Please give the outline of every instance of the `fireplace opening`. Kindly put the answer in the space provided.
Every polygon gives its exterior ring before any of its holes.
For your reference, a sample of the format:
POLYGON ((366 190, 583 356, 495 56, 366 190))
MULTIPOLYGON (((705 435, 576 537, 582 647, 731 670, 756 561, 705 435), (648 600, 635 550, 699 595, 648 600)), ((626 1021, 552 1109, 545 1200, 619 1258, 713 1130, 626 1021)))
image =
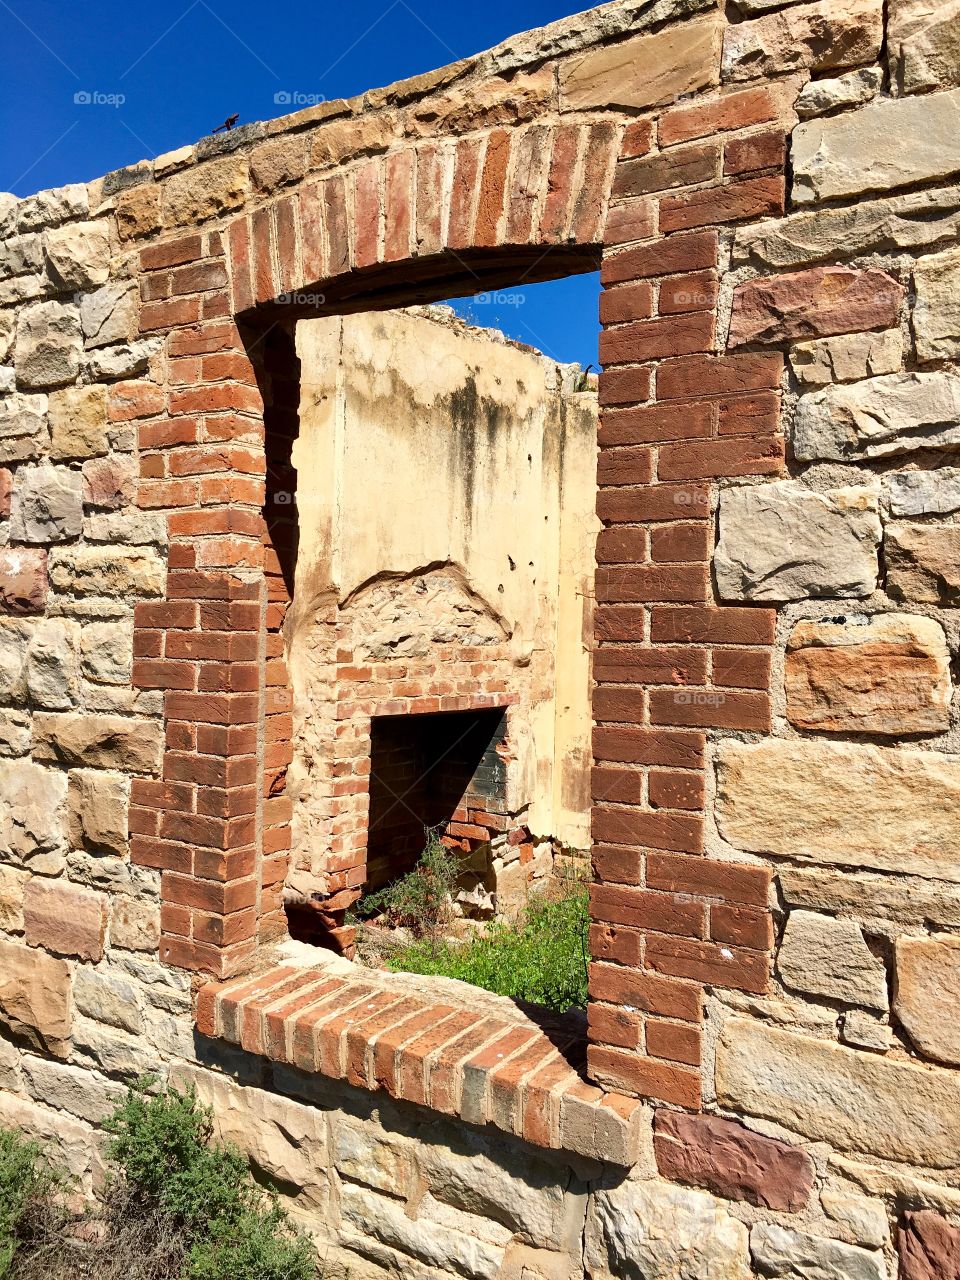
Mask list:
POLYGON ((369 812, 365 893, 374 891, 412 870, 422 853, 428 833, 433 832, 448 847, 465 853, 507 831, 511 821, 506 809, 506 710, 496 709, 374 718, 371 725, 369 812))

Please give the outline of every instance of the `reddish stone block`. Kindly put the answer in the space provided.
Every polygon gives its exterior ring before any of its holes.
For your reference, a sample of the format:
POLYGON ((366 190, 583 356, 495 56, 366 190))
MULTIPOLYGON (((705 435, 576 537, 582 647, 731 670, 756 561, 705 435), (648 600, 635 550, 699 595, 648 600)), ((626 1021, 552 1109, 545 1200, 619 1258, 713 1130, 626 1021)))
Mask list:
POLYGON ((84 890, 62 881, 33 877, 25 886, 23 913, 27 945, 43 948, 54 953, 97 962, 102 958, 107 920, 107 899, 105 895, 84 890))
POLYGON ((12 474, 9 469, 0 467, 0 519, 4 519, 8 518, 10 514, 12 486, 12 474))
POLYGON ((0 612, 20 614, 40 613, 44 610, 48 589, 47 566, 47 552, 39 548, 1 547, 0 552, 0 612))
POLYGON ((743 1200, 766 1209, 795 1213, 806 1207, 813 1187, 814 1169, 811 1159, 803 1150, 753 1132, 739 1123, 714 1116, 693 1116, 659 1110, 655 1115, 654 1150, 660 1175, 672 1180, 696 1186, 733 1200, 743 1200))
POLYGON ((960 1227, 952 1225, 934 1211, 907 1212, 897 1232, 897 1244, 900 1262, 900 1280, 960 1280, 960 1227))
POLYGON ((891 327, 897 324, 904 293, 903 287, 885 272, 878 270, 858 270, 840 266, 825 266, 803 271, 749 281, 737 287, 734 294, 729 341, 731 347, 754 342, 779 342, 891 327))

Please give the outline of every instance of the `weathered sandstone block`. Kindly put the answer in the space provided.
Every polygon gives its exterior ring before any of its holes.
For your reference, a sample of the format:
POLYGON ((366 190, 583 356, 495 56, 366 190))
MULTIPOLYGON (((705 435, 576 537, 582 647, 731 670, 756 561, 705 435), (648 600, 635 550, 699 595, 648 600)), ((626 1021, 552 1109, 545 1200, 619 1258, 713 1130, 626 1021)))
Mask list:
POLYGON ((127 343, 136 337, 137 331, 139 292, 135 282, 121 280, 106 284, 93 292, 84 294, 80 303, 81 325, 86 349, 97 348, 117 343, 127 343))
POLYGON ((0 549, 0 612, 26 614, 43 612, 48 588, 47 565, 47 552, 40 548, 4 547, 0 549))
POLYGON ((100 683, 123 685, 129 682, 132 662, 133 633, 130 623, 103 622, 86 624, 80 636, 81 670, 87 679, 100 683))
POLYGON ((21 231, 41 229, 59 224, 69 219, 84 216, 88 211, 87 186, 81 182, 39 192, 20 201, 17 210, 18 227, 21 231))
POLYGON ((905 93, 921 92, 960 84, 960 0, 892 0, 889 11, 888 52, 892 80, 899 83, 905 93))
POLYGON ((96 770, 75 770, 70 773, 68 795, 68 829, 71 847, 111 852, 121 857, 126 852, 127 844, 130 779, 127 775, 96 770))
POLYGON ((806 911, 792 911, 789 916, 777 960, 779 972, 785 983, 795 990, 840 1000, 868 1008, 884 1011, 889 1007, 884 963, 871 952, 858 925, 853 920, 839 919, 806 911))
POLYGON ((654 35, 638 35, 620 43, 602 47, 562 64, 560 74, 561 109, 565 111, 618 108, 643 108, 671 102, 680 95, 692 93, 718 82, 722 28, 715 16, 667 27, 654 35))
POLYGON ((106 453, 109 448, 106 402, 106 388, 102 386, 77 386, 54 392, 49 398, 50 451, 52 456, 59 459, 88 458, 106 453))
POLYGON ((896 944, 896 980, 894 1010, 914 1045, 928 1057, 953 1066, 960 1066, 960 938, 950 935, 935 935, 927 937, 899 937, 896 944))
MULTIPOLYGON (((918 358, 921 362, 940 359, 950 359, 960 355, 960 249, 919 259, 914 272, 916 295, 913 320, 916 337, 918 358)), ((960 4, 958 4, 957 26, 960 31, 960 4)), ((960 34, 958 34, 958 51, 960 51, 960 34)))
POLYGON ((894 189, 952 176, 960 171, 960 155, 953 143, 960 125, 960 89, 942 93, 897 99, 878 99, 857 111, 801 123, 792 135, 793 198, 798 204, 894 189))
POLYGON ((54 714, 40 712, 34 718, 34 758, 73 767, 89 767, 121 769, 130 772, 154 773, 159 771, 163 750, 163 728, 160 722, 141 718, 104 715, 54 714))
POLYGON ((944 515, 960 510, 960 468, 942 467, 932 471, 905 471, 888 474, 884 479, 891 515, 898 516, 944 515))
POLYGON ((903 373, 874 378, 852 385, 837 385, 800 397, 794 427, 794 449, 797 457, 803 461, 824 459, 841 461, 874 458, 912 452, 922 448, 952 446, 960 442, 960 379, 949 372, 903 373))
POLYGON ((74 999, 76 1011, 95 1021, 135 1035, 142 1033, 144 1028, 143 1004, 135 985, 125 977, 104 965, 92 970, 89 966, 78 966, 74 976, 74 999))
POLYGON ((728 1020, 718 1045, 717 1090, 721 1105, 773 1121, 812 1140, 826 1142, 836 1150, 865 1153, 884 1159, 925 1164, 937 1169, 954 1167, 960 1132, 960 1074, 865 1053, 751 1020, 735 1018, 728 1020))
POLYGON ((852 382, 899 371, 903 361, 903 341, 899 330, 891 329, 884 332, 844 335, 795 344, 790 353, 791 368, 798 381, 807 386, 825 386, 834 382, 852 382))
POLYGON ((123 1087, 105 1079, 96 1072, 57 1062, 50 1062, 34 1055, 24 1056, 23 1069, 27 1092, 36 1100, 98 1126, 127 1095, 123 1087))
POLYGON ((110 926, 111 948, 122 948, 127 950, 154 953, 158 950, 160 935, 160 907, 154 903, 118 895, 113 899, 110 926))
POLYGON ((23 467, 18 470, 11 505, 11 536, 18 541, 32 543, 50 543, 68 540, 80 534, 83 516, 81 491, 82 478, 79 472, 63 467, 42 464, 38 466, 23 467))
POLYGON ((818 493, 793 480, 728 489, 721 494, 719 518, 720 537, 714 563, 719 592, 723 599, 782 601, 821 596, 865 597, 875 590, 878 570, 877 553, 881 535, 877 491, 871 488, 847 488, 818 493))
POLYGON ((951 687, 949 664, 950 656, 942 626, 931 619, 900 614, 882 614, 871 617, 855 615, 837 620, 799 622, 794 628, 786 645, 785 680, 788 719, 800 728, 831 732, 859 732, 893 735, 944 732, 949 726, 951 687))
POLYGON ((96 962, 102 959, 107 919, 107 898, 103 895, 78 888, 63 880, 48 880, 35 877, 26 886, 24 901, 25 936, 29 945, 63 955, 96 962))
POLYGON ((899 1255, 901 1280, 960 1280, 960 1227, 952 1225, 939 1215, 929 1210, 907 1212, 897 1235, 897 1246, 899 1255))
POLYGON ((83 497, 85 504, 104 509, 118 509, 130 505, 135 500, 139 470, 136 458, 127 455, 91 459, 83 464, 83 497))
POLYGON ((47 617, 41 620, 31 633, 24 664, 23 674, 30 702, 47 710, 65 710, 75 705, 78 699, 78 652, 79 625, 73 620, 47 617))
POLYGON ((44 953, 21 944, 0 939, 0 1022, 15 1035, 22 1036, 35 1046, 57 1057, 66 1057, 70 1050, 71 1020, 70 973, 67 964, 44 953))
POLYGON ((66 777, 61 772, 44 769, 27 760, 1 759, 0 764, 0 794, 4 798, 0 810, 0 860, 19 867, 25 867, 38 874, 56 874, 63 868, 65 848, 62 813, 67 787, 66 777))
POLYGON ((903 295, 903 287, 885 272, 876 270, 863 271, 838 266, 813 268, 805 271, 747 281, 735 288, 728 345, 732 347, 748 343, 777 343, 793 339, 843 334, 895 325, 903 295))
POLYGON ((88 1195, 103 1182, 104 1172, 96 1132, 90 1125, 63 1112, 11 1094, 0 1093, 0 1124, 18 1131, 43 1143, 72 1178, 81 1194, 88 1195))
POLYGON ((852 878, 846 870, 827 867, 784 867, 779 868, 778 879, 786 904, 818 910, 840 912, 861 919, 884 919, 929 922, 946 927, 960 927, 960 889, 955 885, 906 876, 897 877, 862 873, 852 878))
POLYGON ((752 1260, 763 1276, 793 1280, 798 1276, 815 1277, 819 1280, 887 1280, 887 1271, 882 1254, 823 1238, 786 1229, 774 1223, 758 1223, 751 1230, 750 1244, 752 1260))
MULTIPOLYGON (((148 235, 159 228, 161 224, 160 198, 161 188, 148 182, 121 192, 117 199, 116 212, 118 233, 121 241, 129 240, 148 235)), ((198 183, 197 192, 201 188, 198 183)))
MULTIPOLYGON (((235 153, 219 159, 210 160, 173 176, 162 184, 161 192, 163 224, 169 227, 184 227, 238 208, 243 204, 248 184, 248 161, 242 153, 235 153)), ((133 189, 142 200, 154 193, 147 187, 133 189)), ((141 216, 135 229, 128 230, 128 234, 135 234, 144 229, 141 216)))
POLYGON ((28 878, 28 873, 12 867, 0 865, 0 930, 9 933, 21 933, 23 929, 23 899, 25 886, 28 878))
POLYGON ((861 200, 847 207, 798 212, 785 218, 739 229, 735 236, 732 255, 734 263, 752 260, 781 268, 867 253, 925 248, 929 251, 955 246, 960 223, 960 186, 931 189, 867 201, 861 200))
POLYGON ((104 284, 109 276, 110 260, 109 222, 105 220, 68 224, 45 233, 44 244, 48 268, 52 279, 65 290, 81 290, 104 284))
POLYGON ((675 1277, 679 1280, 689 1280, 709 1276, 719 1280, 749 1280, 747 1229, 708 1195, 659 1182, 628 1178, 614 1189, 596 1191, 588 1210, 585 1243, 585 1261, 588 1274, 596 1280, 648 1277, 675 1277))
POLYGON ((887 591, 896 598, 929 603, 953 605, 960 601, 960 525, 942 525, 911 523, 892 523, 885 527, 883 553, 887 576, 887 591))
POLYGON ((47 397, 43 395, 14 395, 0 400, 0 462, 17 462, 39 457, 48 443, 47 412, 47 397))
POLYGON ((75 305, 52 301, 37 303, 22 309, 18 319, 15 350, 15 363, 18 386, 29 388, 54 387, 73 382, 79 371, 81 352, 81 339, 79 311, 75 305))
POLYGON ((756 1133, 735 1122, 714 1116, 686 1114, 659 1110, 655 1118, 654 1148, 659 1172, 671 1181, 688 1183, 734 1200, 744 1200, 769 1209, 798 1213, 807 1204, 813 1184, 814 1168, 809 1156, 800 1149, 756 1133))
POLYGON ((795 110, 802 119, 825 114, 836 109, 861 105, 873 99, 882 85, 883 73, 881 67, 864 67, 832 79, 815 79, 808 82, 801 91, 795 103, 795 110))
POLYGON ((57 590, 83 595, 128 596, 158 596, 163 594, 165 578, 164 562, 153 551, 122 547, 76 546, 57 550, 51 555, 49 565, 50 581, 57 590))
POLYGON ((912 873, 955 882, 960 881, 960 757, 908 749, 885 748, 849 743, 770 740, 757 744, 726 742, 719 746, 717 815, 722 836, 740 849, 790 857, 802 861, 912 873))
POLYGON ((724 38, 723 61, 724 80, 736 80, 779 75, 786 71, 804 69, 820 72, 871 62, 878 57, 883 37, 883 14, 881 0, 819 0, 818 4, 802 4, 747 22, 728 26, 724 38))

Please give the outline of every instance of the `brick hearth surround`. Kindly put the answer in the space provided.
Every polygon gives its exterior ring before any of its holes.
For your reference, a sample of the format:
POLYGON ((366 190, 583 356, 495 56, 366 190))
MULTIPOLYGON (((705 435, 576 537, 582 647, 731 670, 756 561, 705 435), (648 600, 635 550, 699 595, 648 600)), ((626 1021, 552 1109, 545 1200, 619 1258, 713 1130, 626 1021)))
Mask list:
POLYGON ((171 548, 166 600, 136 605, 135 682, 140 688, 165 690, 166 748, 162 780, 135 780, 130 815, 133 862, 162 870, 162 959, 218 980, 201 991, 198 1029, 275 1057, 458 1113, 475 1062, 493 1045, 494 1084, 513 1082, 507 1124, 535 1142, 559 1146, 562 1096, 630 1126, 631 1094, 695 1109, 700 1105, 700 1032, 705 985, 764 992, 772 940, 768 869, 704 856, 705 731, 768 731, 773 609, 717 606, 711 582, 712 515, 719 477, 780 474, 784 463, 778 411, 782 355, 717 351, 718 227, 783 212, 785 133, 794 118, 781 85, 703 95, 650 116, 525 123, 438 142, 412 142, 287 189, 217 230, 183 229, 140 252, 141 332, 165 339, 167 382, 127 381, 110 389, 110 418, 138 426, 142 461, 139 506, 166 514, 171 548), (340 311, 442 298, 463 284, 465 261, 480 288, 580 271, 602 255, 599 512, 594 711, 595 782, 588 1085, 559 1057, 553 1041, 478 1023, 478 1015, 402 1000, 370 1009, 364 977, 328 979, 308 970, 263 972, 257 948, 285 935, 282 893, 290 845, 291 803, 282 791, 293 724, 282 637, 297 536, 291 506, 272 506, 271 493, 295 489, 289 449, 296 433, 299 373, 291 335, 297 317, 340 311), (424 1043, 449 1070, 446 1102, 425 1083, 424 1043))

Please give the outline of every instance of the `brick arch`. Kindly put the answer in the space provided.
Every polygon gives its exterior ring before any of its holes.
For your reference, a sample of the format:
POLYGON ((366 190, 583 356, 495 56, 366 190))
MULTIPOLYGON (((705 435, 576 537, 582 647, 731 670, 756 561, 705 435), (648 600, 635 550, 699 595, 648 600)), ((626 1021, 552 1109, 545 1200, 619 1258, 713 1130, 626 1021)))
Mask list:
POLYGON ((718 352, 716 328, 717 226, 783 209, 783 154, 733 145, 778 114, 769 94, 730 114, 730 94, 719 124, 716 105, 669 107, 659 122, 623 117, 494 128, 465 137, 410 143, 304 182, 221 226, 147 246, 140 254, 141 331, 165 337, 167 410, 141 429, 141 506, 167 511, 170 542, 167 600, 136 606, 136 685, 164 691, 166 746, 162 781, 136 780, 131 800, 132 859, 162 871, 162 959, 222 979, 249 967, 259 943, 283 934, 282 891, 289 847, 290 802, 282 787, 290 756, 291 700, 279 627, 290 598, 296 521, 270 510, 267 489, 294 485, 288 450, 296 433, 299 378, 292 329, 301 317, 397 305, 589 269, 603 252, 601 430, 596 644, 593 959, 590 1070, 607 1087, 694 1107, 700 1105, 700 1028, 705 984, 765 990, 770 940, 767 870, 703 857, 706 731, 766 728, 773 611, 715 605, 709 572, 713 491, 719 477, 779 471, 779 357, 718 352), (672 145, 719 129, 730 131, 713 149, 706 190, 673 196, 672 145))

